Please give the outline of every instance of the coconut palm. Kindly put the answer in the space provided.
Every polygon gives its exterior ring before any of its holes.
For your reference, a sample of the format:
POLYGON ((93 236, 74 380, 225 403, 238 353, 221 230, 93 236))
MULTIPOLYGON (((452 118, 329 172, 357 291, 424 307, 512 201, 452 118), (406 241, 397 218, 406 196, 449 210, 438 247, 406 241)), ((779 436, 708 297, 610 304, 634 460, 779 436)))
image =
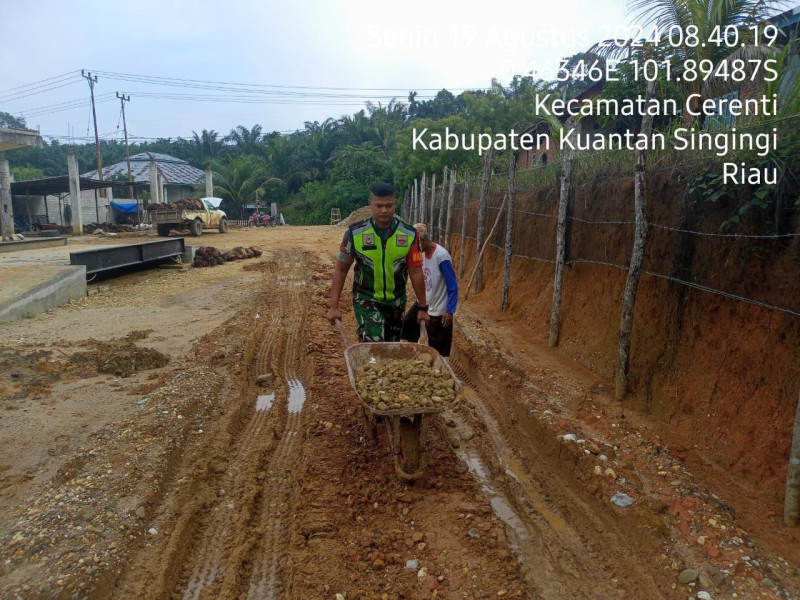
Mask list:
MULTIPOLYGON (((681 70, 688 60, 693 60, 696 66, 707 60, 716 68, 722 63, 740 59, 765 58, 775 54, 775 49, 753 38, 753 33, 749 26, 763 23, 778 2, 767 0, 633 0, 629 6, 635 22, 641 24, 645 32, 654 26, 658 27, 661 40, 660 47, 667 47, 673 67, 677 67, 673 75, 680 77, 681 70), (728 34, 728 28, 736 28, 741 46, 731 47, 722 43, 714 43, 709 40, 728 34), (670 32, 679 30, 684 33, 669 40, 670 32), (686 33, 696 28, 697 42, 686 33)), ((697 108, 703 100, 729 91, 737 84, 718 77, 711 77, 705 82, 701 76, 691 81, 681 76, 680 87, 686 96, 699 94, 692 99, 697 108)), ((702 124, 702 116, 697 120, 702 124)))

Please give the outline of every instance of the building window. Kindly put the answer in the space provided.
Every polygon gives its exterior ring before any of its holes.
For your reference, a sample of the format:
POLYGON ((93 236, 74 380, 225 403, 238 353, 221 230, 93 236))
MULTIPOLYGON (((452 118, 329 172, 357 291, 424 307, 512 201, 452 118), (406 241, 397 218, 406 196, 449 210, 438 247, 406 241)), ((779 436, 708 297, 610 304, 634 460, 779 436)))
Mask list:
POLYGON ((547 165, 548 163, 547 153, 542 153, 541 158, 541 162, 543 165, 547 165))

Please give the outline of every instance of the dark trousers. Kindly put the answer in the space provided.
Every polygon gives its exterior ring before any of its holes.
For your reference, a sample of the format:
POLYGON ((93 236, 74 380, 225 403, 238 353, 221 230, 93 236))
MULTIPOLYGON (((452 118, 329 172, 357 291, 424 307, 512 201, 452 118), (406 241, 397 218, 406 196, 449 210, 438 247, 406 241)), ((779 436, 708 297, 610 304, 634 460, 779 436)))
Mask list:
MULTIPOLYGON (((453 326, 445 327, 442 324, 442 316, 431 316, 429 321, 426 325, 429 346, 437 350, 442 357, 449 357, 452 345, 453 326)), ((406 314, 403 320, 402 331, 402 335, 403 339, 413 343, 418 343, 420 336, 420 326, 417 321, 419 303, 415 302, 406 314)))

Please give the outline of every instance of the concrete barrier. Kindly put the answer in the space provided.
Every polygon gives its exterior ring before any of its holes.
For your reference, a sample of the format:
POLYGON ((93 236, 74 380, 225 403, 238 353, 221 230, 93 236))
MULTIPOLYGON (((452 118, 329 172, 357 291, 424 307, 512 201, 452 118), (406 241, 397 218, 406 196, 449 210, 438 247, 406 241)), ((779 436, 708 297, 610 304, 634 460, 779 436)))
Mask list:
POLYGON ((65 266, 59 269, 59 273, 53 277, 0 303, 0 323, 10 322, 22 318, 29 318, 73 300, 87 296, 86 273, 86 267, 82 266, 65 266))
POLYGON ((0 243, 0 253, 4 253, 41 248, 64 246, 68 245, 68 237, 59 237, 36 239, 28 239, 21 241, 13 241, 0 243))

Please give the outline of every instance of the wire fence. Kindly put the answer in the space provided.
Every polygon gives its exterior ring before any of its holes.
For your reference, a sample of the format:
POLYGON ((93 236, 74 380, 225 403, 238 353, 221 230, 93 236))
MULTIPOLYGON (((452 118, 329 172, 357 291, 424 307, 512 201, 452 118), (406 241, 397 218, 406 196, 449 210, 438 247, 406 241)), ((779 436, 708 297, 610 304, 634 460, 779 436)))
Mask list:
MULTIPOLYGON (((783 230, 775 231, 775 220, 753 210, 749 218, 742 218, 733 230, 721 231, 719 225, 736 212, 738 198, 724 198, 718 203, 690 201, 689 189, 701 162, 690 164, 671 164, 647 171, 648 201, 648 238, 642 273, 683 286, 796 317, 800 316, 800 206, 794 204, 782 207, 783 230), (795 273, 787 279, 785 273, 795 273)), ((625 157, 611 173, 577 172, 567 214, 567 265, 590 264, 628 271, 633 240, 633 161, 625 157)), ((558 165, 545 165, 515 173, 514 213, 511 258, 552 264, 556 263, 556 231, 559 188, 558 165)), ((465 273, 473 269, 479 249, 477 243, 481 181, 479 176, 458 183, 450 200, 450 249, 456 266, 465 273), (461 244, 466 244, 463 267, 459 265, 461 244), (464 199, 464 186, 468 184, 468 198, 464 199)), ((498 214, 508 189, 508 172, 490 176, 483 222, 484 241, 495 220, 498 226, 487 246, 503 253, 506 223, 498 214)), ((447 211, 448 199, 437 185, 433 212, 430 207, 431 191, 428 187, 425 215, 405 214, 406 218, 428 222, 435 239, 444 241, 446 227, 440 227, 439 211, 447 211)), ((578 158, 597 165, 599 155, 614 156, 611 151, 578 158)), ((416 207, 409 202, 405 213, 412 213, 416 207)))

